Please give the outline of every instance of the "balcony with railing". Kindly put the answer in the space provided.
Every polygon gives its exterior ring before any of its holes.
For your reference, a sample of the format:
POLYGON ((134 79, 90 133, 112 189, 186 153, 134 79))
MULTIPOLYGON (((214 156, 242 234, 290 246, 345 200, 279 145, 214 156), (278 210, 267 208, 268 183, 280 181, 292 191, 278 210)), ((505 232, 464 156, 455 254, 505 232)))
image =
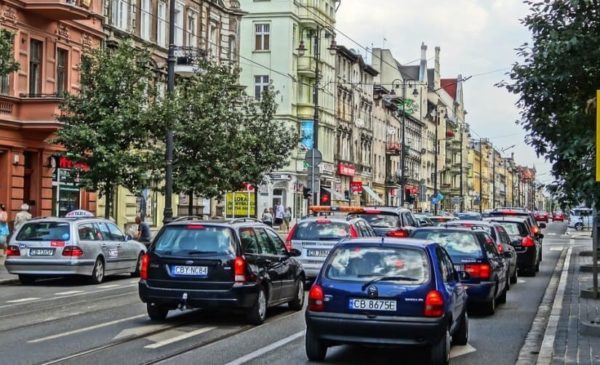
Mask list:
POLYGON ((92 0, 22 0, 25 10, 53 20, 68 20, 87 19, 92 15, 91 6, 92 0))
POLYGON ((54 130, 58 129, 59 124, 54 117, 60 112, 58 106, 62 98, 55 93, 50 94, 20 94, 19 97, 0 94, 0 120, 19 125, 23 128, 33 128, 39 130, 54 130))
POLYGON ((299 56, 297 64, 298 71, 298 75, 310 78, 315 78, 316 74, 316 62, 312 56, 308 51, 304 56, 299 56))
POLYGON ((387 142, 386 145, 386 154, 388 155, 399 156, 401 153, 401 144, 397 142, 387 142))
POLYGON ((199 71, 199 60, 206 57, 206 51, 202 49, 195 47, 191 47, 177 46, 174 51, 176 59, 175 69, 175 73, 184 76, 191 76, 199 71))

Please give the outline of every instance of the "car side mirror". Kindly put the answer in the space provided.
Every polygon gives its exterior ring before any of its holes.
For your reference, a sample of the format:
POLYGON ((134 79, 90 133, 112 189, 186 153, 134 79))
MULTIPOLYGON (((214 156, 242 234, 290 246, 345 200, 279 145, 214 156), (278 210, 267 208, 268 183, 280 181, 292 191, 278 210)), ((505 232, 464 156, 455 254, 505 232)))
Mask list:
POLYGON ((458 275, 459 281, 463 281, 468 280, 470 279, 470 275, 465 271, 457 271, 458 275))
POLYGON ((546 223, 543 223, 543 222, 539 224, 540 228, 544 229, 545 228, 547 227, 546 223))
POLYGON ((293 248, 289 251, 289 255, 292 257, 298 257, 302 255, 301 251, 295 248, 293 248))

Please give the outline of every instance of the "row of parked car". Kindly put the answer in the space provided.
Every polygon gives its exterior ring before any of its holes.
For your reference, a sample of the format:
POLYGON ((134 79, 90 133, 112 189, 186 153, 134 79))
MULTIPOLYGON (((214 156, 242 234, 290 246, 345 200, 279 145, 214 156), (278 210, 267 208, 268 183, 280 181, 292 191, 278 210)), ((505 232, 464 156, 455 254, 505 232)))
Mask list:
POLYGON ((466 344, 468 337, 468 307, 493 315, 497 304, 504 303, 510 286, 516 284, 518 275, 536 275, 542 256, 543 222, 539 226, 530 212, 518 209, 499 209, 485 220, 463 219, 452 217, 436 220, 426 226, 406 208, 348 208, 312 207, 313 216, 300 220, 283 240, 271 227, 251 219, 208 221, 192 218, 182 218, 163 227, 148 248, 122 234, 112 222, 96 218, 55 218, 35 220, 23 225, 10 241, 6 267, 26 282, 44 275, 84 274, 99 282, 108 273, 129 273, 140 276, 139 293, 151 320, 165 320, 171 310, 197 308, 242 311, 252 324, 261 324, 266 320, 269 307, 286 304, 293 310, 303 310, 306 284, 311 284, 306 312, 306 354, 311 361, 325 359, 328 347, 343 344, 392 345, 416 345, 428 347, 431 364, 447 364, 451 344, 466 344))

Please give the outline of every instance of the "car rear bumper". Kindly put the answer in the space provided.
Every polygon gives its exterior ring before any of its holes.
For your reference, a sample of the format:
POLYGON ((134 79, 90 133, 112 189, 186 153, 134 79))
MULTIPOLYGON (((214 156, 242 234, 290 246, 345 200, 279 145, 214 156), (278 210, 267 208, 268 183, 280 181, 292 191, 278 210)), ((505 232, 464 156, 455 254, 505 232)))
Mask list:
POLYGON ((535 267, 536 261, 536 250, 532 248, 527 248, 525 251, 517 253, 517 267, 520 269, 530 269, 534 267, 535 267))
POLYGON ((242 308, 250 308, 256 301, 260 287, 254 283, 249 285, 235 286, 227 290, 209 290, 187 289, 177 289, 153 287, 149 285, 146 281, 140 281, 138 285, 140 299, 146 303, 151 303, 164 304, 170 306, 175 307, 181 304, 185 304, 190 307, 197 308, 211 308, 224 307, 233 308, 237 307, 242 308))
POLYGON ((305 317, 308 330, 318 338, 337 344, 356 344, 382 346, 429 345, 437 342, 443 335, 446 328, 446 321, 442 318, 406 317, 390 317, 378 316, 374 318, 369 318, 364 315, 331 313, 320 313, 307 311, 305 317))
POLYGON ((93 267, 95 263, 95 260, 42 260, 20 259, 14 259, 8 258, 5 262, 5 267, 10 274, 35 275, 92 275, 93 267))
POLYGON ((478 283, 467 283, 463 284, 467 287, 468 302, 471 303, 487 302, 494 299, 495 291, 495 282, 482 282, 478 283))

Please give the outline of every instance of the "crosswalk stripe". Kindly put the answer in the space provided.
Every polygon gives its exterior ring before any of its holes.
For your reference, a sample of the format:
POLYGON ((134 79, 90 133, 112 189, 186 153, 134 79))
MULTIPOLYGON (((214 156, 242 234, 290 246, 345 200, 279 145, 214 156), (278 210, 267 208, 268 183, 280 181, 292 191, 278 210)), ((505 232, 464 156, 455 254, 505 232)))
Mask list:
POLYGON ((30 301, 37 300, 41 298, 33 297, 29 297, 31 298, 24 298, 15 300, 11 300, 5 302, 7 303, 20 303, 30 301))
POLYGON ((75 290, 73 291, 60 292, 53 294, 56 296, 67 295, 80 293, 84 292, 79 290, 75 290))
POLYGON ((154 349, 158 348, 177 342, 181 341, 212 330, 216 327, 206 327, 177 336, 166 340, 160 341, 150 345, 145 346, 144 348, 149 349, 154 349))

